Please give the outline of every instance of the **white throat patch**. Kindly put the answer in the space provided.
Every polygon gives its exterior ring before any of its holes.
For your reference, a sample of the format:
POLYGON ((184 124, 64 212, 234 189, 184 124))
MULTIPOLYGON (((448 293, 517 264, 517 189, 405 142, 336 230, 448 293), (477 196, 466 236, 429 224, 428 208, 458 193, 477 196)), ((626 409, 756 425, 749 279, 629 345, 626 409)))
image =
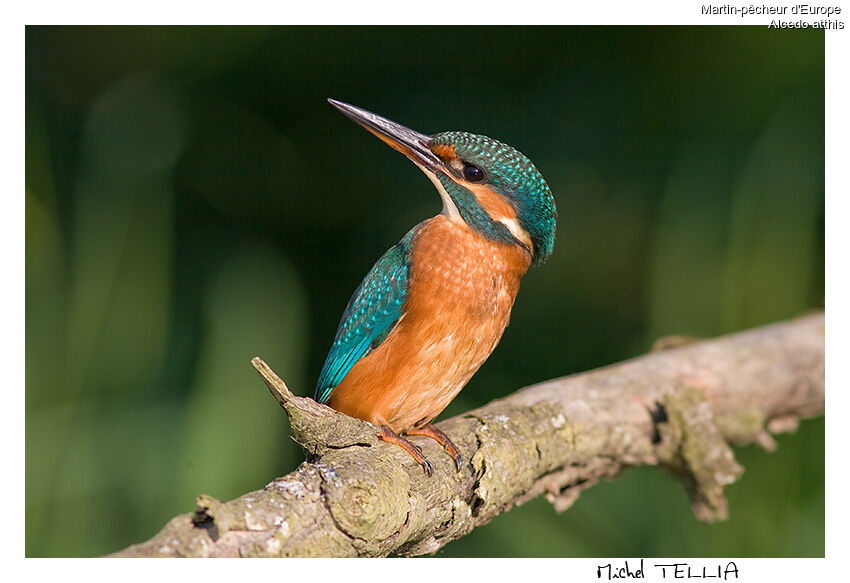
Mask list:
POLYGON ((435 173, 418 164, 417 165, 428 177, 438 190, 443 203, 442 214, 448 217, 452 221, 457 221, 464 222, 455 204, 437 177, 435 173))

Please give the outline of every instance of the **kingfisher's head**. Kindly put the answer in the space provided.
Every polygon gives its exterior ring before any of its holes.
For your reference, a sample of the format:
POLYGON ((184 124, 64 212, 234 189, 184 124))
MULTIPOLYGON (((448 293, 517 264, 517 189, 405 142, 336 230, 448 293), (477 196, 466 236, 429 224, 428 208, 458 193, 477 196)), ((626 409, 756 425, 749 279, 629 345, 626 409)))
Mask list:
POLYGON ((451 131, 425 135, 360 108, 334 100, 328 100, 338 109, 414 162, 435 184, 443 201, 443 213, 453 220, 461 220, 487 238, 504 243, 520 245, 530 252, 533 264, 543 263, 551 254, 554 244, 557 214, 554 198, 542 175, 527 157, 512 147, 486 136, 458 131, 451 131))

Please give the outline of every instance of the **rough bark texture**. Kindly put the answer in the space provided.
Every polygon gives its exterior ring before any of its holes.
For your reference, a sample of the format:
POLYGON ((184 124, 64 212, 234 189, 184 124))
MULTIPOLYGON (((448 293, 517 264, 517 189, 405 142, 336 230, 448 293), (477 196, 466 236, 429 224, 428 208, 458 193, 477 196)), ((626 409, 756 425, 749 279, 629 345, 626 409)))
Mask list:
POLYGON ((708 341, 677 338, 661 343, 661 350, 623 363, 535 385, 439 424, 460 448, 467 461, 459 473, 448 455, 432 439, 413 437, 434 464, 434 475, 428 479, 409 455, 396 446, 378 441, 375 427, 336 412, 308 398, 295 397, 263 361, 256 357, 252 362, 290 418, 294 438, 307 450, 307 460, 297 470, 235 500, 222 502, 206 495, 198 496, 196 512, 175 517, 154 538, 119 552, 113 556, 372 556, 429 554, 514 506, 544 494, 559 512, 568 508, 583 490, 632 466, 644 464, 663 466, 680 478, 689 495, 695 516, 704 522, 727 518, 724 488, 742 474, 730 446, 756 442, 769 451, 776 447, 770 432, 794 431, 800 419, 824 414, 824 316, 817 314, 708 341))

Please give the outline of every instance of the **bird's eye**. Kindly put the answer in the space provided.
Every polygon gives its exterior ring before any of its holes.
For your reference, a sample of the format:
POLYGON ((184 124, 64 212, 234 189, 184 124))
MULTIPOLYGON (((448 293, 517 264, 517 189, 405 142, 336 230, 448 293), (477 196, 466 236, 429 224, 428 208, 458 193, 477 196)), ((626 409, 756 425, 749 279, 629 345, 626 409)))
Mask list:
POLYGON ((466 164, 463 169, 463 175, 465 179, 471 182, 479 182, 483 180, 485 176, 484 171, 480 167, 470 164, 466 164))

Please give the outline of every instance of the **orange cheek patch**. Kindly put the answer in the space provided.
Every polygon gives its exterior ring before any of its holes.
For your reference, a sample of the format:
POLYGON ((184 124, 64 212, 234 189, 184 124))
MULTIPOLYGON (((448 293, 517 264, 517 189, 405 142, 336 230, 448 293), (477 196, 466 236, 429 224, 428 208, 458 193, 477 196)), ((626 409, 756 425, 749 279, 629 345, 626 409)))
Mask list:
POLYGON ((453 159, 457 157, 455 147, 450 145, 444 145, 440 144, 442 145, 437 145, 432 148, 433 153, 445 161, 453 159))
POLYGON ((516 212, 510 203, 502 196, 496 193, 488 187, 483 185, 475 185, 465 182, 464 186, 474 194, 480 205, 490 216, 494 221, 498 221, 503 218, 516 219, 516 212))

